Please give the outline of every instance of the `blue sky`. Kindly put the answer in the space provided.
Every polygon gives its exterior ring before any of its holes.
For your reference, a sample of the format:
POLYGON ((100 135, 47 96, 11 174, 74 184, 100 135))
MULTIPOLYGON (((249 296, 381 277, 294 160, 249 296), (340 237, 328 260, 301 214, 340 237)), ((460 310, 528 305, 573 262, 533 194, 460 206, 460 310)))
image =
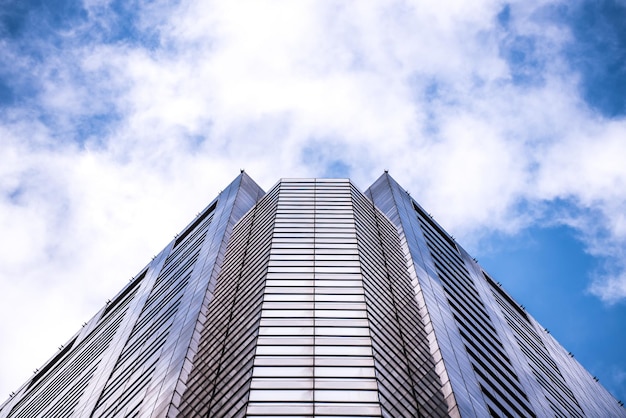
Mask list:
POLYGON ((361 1, 349 7, 342 2, 106 0, 62 1, 0 0, 0 231, 0 315, 7 319, 0 324, 0 396, 13 390, 158 251, 244 167, 266 189, 282 176, 349 176, 364 189, 386 169, 568 349, 619 399, 626 400, 626 220, 626 5, 625 1, 455 1, 361 1))

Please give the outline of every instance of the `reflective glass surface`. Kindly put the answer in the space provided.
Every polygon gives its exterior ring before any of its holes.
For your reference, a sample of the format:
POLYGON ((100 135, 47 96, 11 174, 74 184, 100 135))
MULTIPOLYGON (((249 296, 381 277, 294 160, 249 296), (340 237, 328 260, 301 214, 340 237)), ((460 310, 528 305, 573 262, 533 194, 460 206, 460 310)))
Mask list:
POLYGON ((363 194, 346 179, 282 179, 266 194, 243 172, 119 293, 0 408, 0 417, 315 417, 409 417, 626 416, 623 408, 528 314, 386 173, 363 194))

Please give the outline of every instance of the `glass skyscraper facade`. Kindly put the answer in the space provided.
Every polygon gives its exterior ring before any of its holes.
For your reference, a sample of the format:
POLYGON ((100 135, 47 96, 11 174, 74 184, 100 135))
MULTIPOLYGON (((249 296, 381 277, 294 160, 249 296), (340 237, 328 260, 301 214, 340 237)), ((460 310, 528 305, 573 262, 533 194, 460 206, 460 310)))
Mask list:
POLYGON ((0 417, 486 417, 626 417, 626 410, 522 308, 385 172, 364 194, 347 179, 283 179, 266 193, 245 173, 241 174, 126 286, 0 407, 0 417))

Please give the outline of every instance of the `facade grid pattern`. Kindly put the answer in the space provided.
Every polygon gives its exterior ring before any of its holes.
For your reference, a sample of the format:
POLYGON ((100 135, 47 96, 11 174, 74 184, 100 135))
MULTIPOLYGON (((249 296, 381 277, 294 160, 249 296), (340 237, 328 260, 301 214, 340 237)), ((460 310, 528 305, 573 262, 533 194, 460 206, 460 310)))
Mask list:
POLYGON ((361 265, 368 309, 377 374, 379 378, 381 404, 387 417, 420 417, 443 416, 447 415, 447 406, 443 398, 439 376, 435 370, 435 363, 429 348, 426 332, 406 269, 406 261, 402 253, 399 238, 394 226, 357 190, 353 188, 353 193, 361 265))
POLYGON ((280 184, 280 193, 268 272, 259 339, 254 368, 247 416, 380 416, 380 410, 359 263, 349 182, 283 180, 280 184))
POLYGON ((429 314, 432 326, 431 350, 438 360, 440 355, 445 368, 442 381, 449 379, 449 389, 444 387, 444 394, 453 393, 457 408, 449 408, 450 416, 490 416, 497 417, 540 416, 626 416, 624 409, 615 399, 609 400, 608 394, 548 333, 498 286, 488 277, 480 267, 388 174, 384 174, 365 192, 375 205, 393 222, 400 234, 412 279, 420 284, 416 288, 417 294, 423 298, 424 308, 429 314))
POLYGON ((626 410, 470 257, 386 172, 363 194, 347 179, 282 179, 266 194, 244 171, 45 364, 0 407, 0 418, 64 417, 139 418, 249 417, 254 418, 303 417, 579 417, 626 417, 626 410))

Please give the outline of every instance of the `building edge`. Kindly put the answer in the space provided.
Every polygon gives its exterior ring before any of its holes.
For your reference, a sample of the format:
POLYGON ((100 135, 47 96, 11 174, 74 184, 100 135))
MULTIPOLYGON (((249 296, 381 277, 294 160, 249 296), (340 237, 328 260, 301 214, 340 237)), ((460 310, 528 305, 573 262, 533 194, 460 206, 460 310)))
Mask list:
POLYGON ((423 297, 426 308, 436 323, 433 344, 434 349, 441 348, 444 367, 449 373, 452 389, 462 416, 489 416, 491 400, 477 372, 477 360, 468 355, 467 340, 459 332, 459 320, 451 320, 455 313, 450 304, 450 294, 433 259, 434 254, 425 236, 423 223, 429 223, 458 253, 485 306, 517 376, 525 391, 529 404, 539 417, 563 413, 557 408, 565 408, 569 416, 626 416, 626 408, 602 385, 529 314, 496 282, 487 273, 394 179, 386 171, 365 192, 378 208, 390 218, 404 238, 404 246, 411 273, 418 284, 416 294, 423 297), (558 363, 549 374, 539 370, 551 362, 541 358, 544 353, 558 363), (524 346, 529 335, 538 339, 538 345, 531 350, 524 346), (457 370, 475 371, 460 375, 457 370), (420 217, 427 220, 421 224, 416 220, 420 217), (556 392, 552 386, 559 388, 556 392))
MULTIPOLYGON (((0 418, 41 416, 71 403, 73 416, 92 415, 94 410, 139 413, 143 416, 160 417, 180 416, 180 403, 187 389, 187 382, 205 325, 216 284, 234 225, 254 207, 266 194, 244 171, 110 301, 0 407, 0 418), (130 362, 127 346, 137 333, 137 325, 149 316, 146 312, 150 300, 159 296, 158 282, 167 279, 167 265, 172 272, 179 268, 176 259, 184 249, 188 254, 194 247, 193 264, 186 272, 185 285, 178 290, 179 302, 170 319, 178 335, 162 342, 152 354, 156 360, 132 376, 123 374, 124 366, 130 362), (137 404, 125 404, 118 410, 114 394, 121 381, 125 387, 138 388, 144 394, 137 404), (61 378, 70 366, 83 367, 74 383, 63 387, 61 378), (54 403, 46 404, 40 392, 47 387, 57 391, 54 403), (159 376, 142 386, 137 383, 151 372, 159 376)), ((531 316, 510 297, 482 268, 386 171, 365 193, 373 204, 375 213, 380 211, 397 229, 416 304, 427 335, 428 348, 441 384, 449 416, 478 417, 513 411, 522 416, 547 416, 565 412, 568 416, 626 416, 626 412, 620 403, 531 316), (447 271, 441 260, 455 265, 455 271, 447 271), (469 299, 476 300, 476 306, 467 303, 469 299)), ((147 339, 143 343, 148 349, 154 341, 147 339)))
MULTIPOLYGON (((212 229, 210 242, 203 243, 200 267, 211 272, 212 276, 216 275, 233 225, 265 193, 248 174, 243 171, 188 224, 168 245, 134 276, 128 284, 110 300, 44 364, 0 405, 0 418, 19 414, 20 403, 36 401, 38 391, 62 374, 77 356, 83 356, 89 346, 102 334, 112 332, 115 336, 115 345, 108 341, 101 353, 93 359, 98 365, 98 370, 80 392, 78 403, 72 406, 73 414, 84 415, 95 408, 135 324, 167 258, 177 245, 181 244, 200 228, 208 228, 203 223, 209 216, 218 218, 218 222, 209 222, 208 229, 212 229), (119 322, 114 326, 107 325, 105 321, 119 322)), ((178 381, 185 361, 193 348, 191 341, 188 349, 177 342, 192 339, 195 322, 191 320, 201 314, 199 308, 207 293, 211 295, 213 282, 207 281, 204 289, 198 289, 186 312, 178 318, 184 322, 180 336, 174 342, 170 356, 162 360, 168 375, 168 382, 178 381)), ((174 399, 174 387, 153 388, 153 393, 158 394, 165 390, 172 391, 162 398, 174 399)), ((153 405, 154 412, 147 416, 158 416, 163 407, 160 402, 153 405)), ((43 413, 51 406, 42 405, 43 413)), ((60 386, 57 390, 63 391, 68 389, 60 386)), ((196 280, 196 285, 202 285, 196 280)))

